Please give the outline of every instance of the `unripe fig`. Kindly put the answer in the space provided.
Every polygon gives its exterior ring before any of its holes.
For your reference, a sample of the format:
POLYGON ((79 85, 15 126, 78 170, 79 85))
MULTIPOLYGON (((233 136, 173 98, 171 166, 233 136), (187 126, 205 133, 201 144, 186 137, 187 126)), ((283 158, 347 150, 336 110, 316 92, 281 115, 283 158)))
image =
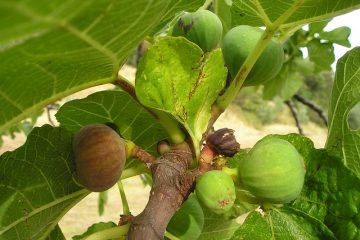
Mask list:
POLYGON ((264 203, 271 203, 278 204, 287 203, 297 198, 301 191, 304 183, 305 171, 305 165, 302 157, 291 143, 285 140, 274 137, 268 137, 257 142, 244 159, 242 159, 238 167, 239 179, 240 185, 243 189, 247 190, 258 199, 259 202, 264 203))
POLYGON ((219 170, 213 170, 207 172, 198 178, 196 182, 196 194, 199 200, 203 205, 211 210, 215 213, 219 214, 224 213, 231 209, 233 205, 236 198, 235 188, 234 183, 231 177, 224 172, 219 170))
POLYGON ((222 37, 222 24, 218 16, 210 11, 206 10, 199 10, 193 13, 186 13, 180 17, 176 24, 173 26, 172 36, 182 36, 195 43, 205 52, 211 51, 212 49, 216 48, 222 37))
POLYGON ((120 178, 126 159, 126 149, 124 140, 111 128, 102 124, 92 124, 82 128, 74 137, 73 146, 73 150, 75 155, 76 175, 77 181, 90 191, 98 192, 106 190, 112 187, 120 178))
MULTIPOLYGON (((254 49, 263 32, 263 30, 259 28, 245 25, 241 25, 231 29, 224 37, 222 48, 224 59, 232 79, 233 79, 248 56, 254 49)), ((261 54, 248 75, 243 85, 244 86, 253 86, 262 84, 275 77, 282 67, 284 56, 284 51, 280 42, 273 38, 261 54)))

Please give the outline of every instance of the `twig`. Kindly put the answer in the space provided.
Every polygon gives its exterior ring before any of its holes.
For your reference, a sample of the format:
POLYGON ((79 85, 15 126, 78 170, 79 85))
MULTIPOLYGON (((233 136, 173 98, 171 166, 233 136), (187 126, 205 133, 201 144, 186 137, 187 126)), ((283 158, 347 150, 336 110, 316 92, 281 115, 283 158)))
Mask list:
POLYGON ((296 100, 304 105, 308 107, 315 112, 316 112, 325 125, 326 126, 328 126, 327 116, 326 115, 322 109, 303 97, 297 94, 296 94, 292 97, 296 100))
POLYGON ((147 163, 151 164, 155 162, 156 162, 156 158, 146 151, 141 148, 137 146, 136 145, 134 151, 133 149, 132 157, 133 157, 145 163, 147 163))
POLYGON ((288 101, 285 101, 285 103, 289 108, 295 121, 296 125, 296 126, 298 129, 299 134, 304 135, 304 133, 299 121, 298 114, 296 109, 293 104, 290 100, 286 100, 288 101))
POLYGON ((135 88, 130 82, 130 81, 125 78, 126 77, 120 76, 119 76, 117 80, 115 80, 113 84, 119 86, 122 90, 126 92, 136 101, 140 104, 136 95, 135 88))
POLYGON ((55 126, 55 124, 52 120, 50 113, 51 112, 49 111, 54 109, 53 105, 49 104, 51 105, 47 105, 46 108, 47 117, 49 122, 52 126, 55 126))

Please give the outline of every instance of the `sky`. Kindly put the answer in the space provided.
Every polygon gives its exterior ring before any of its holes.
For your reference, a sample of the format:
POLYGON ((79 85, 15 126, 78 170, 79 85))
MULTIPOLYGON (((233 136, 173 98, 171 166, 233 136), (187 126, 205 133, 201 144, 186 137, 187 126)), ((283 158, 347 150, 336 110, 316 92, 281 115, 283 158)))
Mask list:
MULTIPOLYGON (((356 10, 356 11, 339 16, 335 18, 326 26, 325 31, 329 31, 338 27, 345 26, 347 26, 351 28, 351 34, 349 38, 349 40, 351 44, 351 48, 353 48, 357 46, 360 46, 360 10, 356 10)), ((338 59, 350 49, 336 44, 334 45, 336 61, 335 62, 333 65, 333 69, 335 69, 336 62, 338 59)))

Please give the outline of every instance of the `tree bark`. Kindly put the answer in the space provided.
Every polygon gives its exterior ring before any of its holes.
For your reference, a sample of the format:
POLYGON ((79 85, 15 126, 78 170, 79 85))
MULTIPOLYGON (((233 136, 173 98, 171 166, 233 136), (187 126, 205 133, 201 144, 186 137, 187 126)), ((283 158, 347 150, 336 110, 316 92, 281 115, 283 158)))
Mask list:
POLYGON ((193 159, 193 155, 188 144, 182 144, 172 148, 169 152, 164 153, 156 162, 151 165, 151 169, 153 177, 153 185, 150 194, 149 200, 143 212, 136 216, 132 222, 128 234, 127 239, 132 240, 143 240, 141 239, 154 240, 163 239, 166 228, 171 218, 177 210, 186 199, 192 190, 194 184, 195 178, 187 171, 191 162, 193 159))

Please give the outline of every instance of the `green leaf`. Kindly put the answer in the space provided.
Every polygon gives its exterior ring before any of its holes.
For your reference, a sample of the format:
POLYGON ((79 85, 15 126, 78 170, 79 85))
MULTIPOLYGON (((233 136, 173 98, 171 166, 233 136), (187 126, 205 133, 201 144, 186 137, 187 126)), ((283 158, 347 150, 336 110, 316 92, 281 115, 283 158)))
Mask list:
POLYGON ((65 237, 62 232, 59 226, 57 224, 56 227, 52 230, 50 234, 46 239, 49 240, 66 240, 65 237))
POLYGON ((324 70, 331 71, 331 64, 335 61, 334 48, 332 43, 323 43, 318 39, 314 39, 308 43, 307 47, 310 60, 315 63, 315 72, 319 72, 324 70))
POLYGON ((202 1, 184 0, 179 1, 175 0, 123 0, 119 1, 103 0, 94 0, 82 1, 70 0, 66 1, 56 0, 51 1, 43 0, 31 2, 16 0, 2 0, 0 4, 0 57, 2 61, 0 67, 0 101, 2 105, 0 116, 0 131, 6 130, 35 111, 41 109, 48 104, 80 90, 97 85, 111 82, 115 80, 120 66, 124 64, 128 56, 136 47, 141 40, 155 29, 160 22, 174 15, 177 9, 194 10, 201 6, 202 1))
POLYGON ((344 26, 331 30, 333 31, 325 32, 321 32, 319 33, 319 37, 324 40, 327 40, 333 43, 336 43, 345 47, 351 47, 351 44, 348 39, 351 33, 351 29, 348 27, 344 27, 344 26))
POLYGON ((209 210, 203 208, 205 217, 205 220, 203 230, 198 240, 217 240, 219 239, 224 240, 231 239, 232 236, 237 229, 241 226, 237 223, 235 219, 228 219, 223 217, 225 216, 221 215, 218 215, 213 213, 209 210))
MULTIPOLYGON (((148 112, 138 103, 131 98, 126 92, 120 91, 102 91, 93 94, 83 99, 75 100, 65 103, 59 110, 56 115, 56 117, 60 124, 70 131, 75 133, 83 126, 93 123, 112 123, 116 125, 121 135, 125 138, 134 142, 149 152, 156 155, 157 153, 157 142, 167 138, 167 134, 159 123, 155 120, 153 116, 148 112)), ((129 164, 128 160, 126 165, 129 164)))
POLYGON ((169 223, 166 230, 176 237, 181 240, 190 240, 195 239, 193 240, 197 240, 202 231, 204 224, 204 214, 200 204, 197 199, 195 194, 191 194, 188 198, 182 205, 180 209, 174 214, 169 223))
POLYGON ((89 227, 83 234, 74 236, 73 237, 72 239, 75 240, 82 240, 86 237, 90 235, 99 231, 112 228, 118 225, 114 224, 116 223, 110 222, 98 222, 100 223, 96 223, 89 227))
POLYGON ((234 0, 232 8, 232 25, 243 25, 262 26, 274 23, 278 21, 281 25, 281 28, 293 28, 308 23, 330 18, 360 8, 360 4, 358 1, 350 0, 293 0, 289 1, 275 0, 260 0, 256 1, 248 0, 234 0))
MULTIPOLYGON (((293 239, 312 240, 319 239, 318 235, 314 228, 314 223, 307 221, 307 219, 303 217, 298 215, 285 207, 281 208, 269 210, 263 217, 259 212, 254 211, 249 215, 243 224, 234 234, 233 239, 241 239, 248 240, 255 239, 268 240, 266 239, 283 240, 293 239)), ((327 239, 332 239, 328 236, 323 236, 327 239)))
POLYGON ((247 217, 245 221, 235 233, 231 239, 234 240, 239 239, 248 240, 252 239, 257 240, 263 240, 272 239, 272 234, 271 229, 268 223, 265 218, 263 218, 261 214, 259 212, 253 211, 247 217))
POLYGON ((332 90, 329 111, 329 127, 326 148, 330 153, 339 157, 343 160, 344 165, 348 167, 352 171, 360 178, 360 129, 356 130, 351 130, 347 123, 348 115, 351 110, 360 100, 360 47, 356 47, 343 56, 338 62, 337 65, 334 85, 332 90))
POLYGON ((223 35, 225 35, 231 28, 231 13, 230 11, 232 3, 232 0, 216 0, 218 1, 213 1, 214 6, 214 10, 217 15, 221 21, 222 22, 223 30, 223 35))
POLYGON ((278 75, 273 79, 265 83, 264 92, 264 99, 273 99, 276 95, 280 96, 284 100, 288 100, 292 98, 295 93, 299 90, 303 83, 303 76, 293 67, 291 63, 284 65, 278 75))
POLYGON ((73 135, 64 128, 54 128, 48 125, 44 125, 43 127, 34 129, 28 137, 26 142, 23 146, 12 152, 7 152, 0 157, 0 168, 2 172, 0 176, 0 239, 42 239, 48 236, 62 216, 74 205, 90 192, 77 185, 73 179, 74 163, 72 160, 72 141, 73 135))
POLYGON ((327 19, 329 20, 320 21, 311 23, 310 25, 309 23, 309 35, 313 36, 316 32, 317 33, 323 32, 323 30, 332 19, 327 19))
POLYGON ((224 86, 227 71, 225 67, 220 49, 217 49, 205 55, 198 46, 181 37, 176 38, 170 37, 166 37, 155 43, 147 52, 142 59, 138 67, 136 78, 136 93, 141 103, 148 107, 158 109, 172 114, 178 121, 182 123, 190 135, 195 146, 195 151, 199 153, 199 144, 211 116, 211 106, 224 86))

